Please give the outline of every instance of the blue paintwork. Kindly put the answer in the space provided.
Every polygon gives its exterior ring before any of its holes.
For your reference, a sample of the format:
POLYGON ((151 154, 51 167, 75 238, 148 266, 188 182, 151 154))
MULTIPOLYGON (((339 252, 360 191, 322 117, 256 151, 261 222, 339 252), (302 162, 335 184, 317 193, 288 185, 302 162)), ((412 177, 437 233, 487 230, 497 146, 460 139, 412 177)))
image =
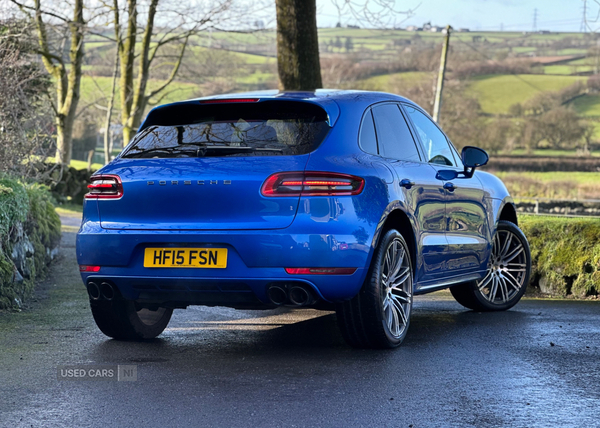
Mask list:
MULTIPOLYGON (((244 283, 244 291, 266 304, 266 287, 269 282, 295 280, 309 284, 322 299, 332 302, 353 298, 363 285, 376 246, 390 214, 398 209, 410 220, 415 248, 415 293, 422 293, 442 288, 461 281, 480 278, 487 266, 491 248, 490 243, 503 209, 513 203, 503 183, 493 175, 478 170, 471 178, 453 179, 454 191, 444 189, 445 182, 435 177, 440 165, 393 160, 363 152, 358 145, 358 133, 365 110, 377 102, 401 102, 414 105, 411 101, 395 95, 375 92, 319 90, 315 92, 281 92, 273 91, 225 95, 218 98, 248 98, 293 100, 319 105, 327 112, 331 129, 323 143, 310 154, 299 156, 151 159, 116 159, 97 174, 118 174, 123 181, 124 195, 120 200, 85 200, 82 225, 77 237, 77 258, 80 265, 102 266, 99 273, 81 273, 85 283, 89 278, 110 279, 127 299, 157 301, 177 300, 193 304, 212 304, 205 293, 217 294, 219 304, 236 306, 236 302, 228 300, 233 283, 244 283), (365 178, 365 189, 358 196, 265 198, 260 193, 261 184, 274 171, 337 171, 365 178), (224 269, 143 268, 143 251, 147 246, 182 247, 224 247, 229 249, 228 267, 224 269), (284 267, 357 267, 354 275, 287 275, 284 267), (413 186, 400 186, 403 179, 415 182, 413 186), (232 180, 231 185, 224 185, 222 180, 232 180), (193 184, 204 179, 205 185, 193 184)), ((171 104, 152 109, 140 129, 150 126, 171 104)), ((175 105, 195 104, 199 100, 189 100, 175 105)))

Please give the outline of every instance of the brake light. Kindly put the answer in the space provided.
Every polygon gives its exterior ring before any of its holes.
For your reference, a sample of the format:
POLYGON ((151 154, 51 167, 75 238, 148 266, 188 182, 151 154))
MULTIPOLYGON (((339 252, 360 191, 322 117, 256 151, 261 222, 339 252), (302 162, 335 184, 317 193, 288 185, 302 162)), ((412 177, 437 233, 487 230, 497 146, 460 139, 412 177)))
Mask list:
POLYGON ((364 185, 364 179, 356 176, 338 173, 309 171, 307 172, 286 172, 273 174, 267 178, 261 189, 261 195, 269 197, 296 196, 343 196, 356 195, 362 192, 364 185))
POLYGON ((302 274, 307 274, 330 275, 350 275, 354 274, 357 268, 285 268, 286 273, 295 275, 302 274))
POLYGON ((99 175, 90 177, 91 183, 87 186, 89 191, 84 197, 88 199, 117 199, 123 197, 123 186, 120 177, 116 175, 110 175, 99 175))
POLYGON ((222 99, 216 99, 204 100, 198 101, 202 104, 212 104, 233 103, 252 103, 257 102, 260 100, 256 98, 237 99, 233 98, 227 99, 228 98, 224 98, 222 99))

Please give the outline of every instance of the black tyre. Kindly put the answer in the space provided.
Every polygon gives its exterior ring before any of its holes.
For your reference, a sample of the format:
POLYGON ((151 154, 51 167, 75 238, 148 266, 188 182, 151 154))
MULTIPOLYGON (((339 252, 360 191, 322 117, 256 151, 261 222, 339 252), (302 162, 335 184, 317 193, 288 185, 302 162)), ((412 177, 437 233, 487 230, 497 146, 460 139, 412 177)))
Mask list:
POLYGON ((476 311, 500 311, 509 309, 519 302, 525 291, 530 278, 531 266, 531 258, 529 244, 523 232, 512 222, 501 220, 493 240, 492 251, 487 272, 483 279, 457 285, 450 288, 452 294, 459 304, 476 311))
POLYGON ((173 310, 169 308, 161 307, 154 311, 146 308, 136 308, 136 304, 131 301, 113 301, 109 302, 91 302, 91 308, 94 319, 99 329, 106 335, 112 338, 120 340, 140 340, 153 339, 162 333, 169 323, 173 310))
POLYGON ((413 295, 413 282, 414 274, 408 245, 402 235, 397 230, 389 230, 382 238, 374 256, 368 275, 358 295, 349 301, 343 302, 336 305, 338 324, 343 336, 349 345, 361 348, 392 348, 401 344, 405 337, 409 327, 413 295))

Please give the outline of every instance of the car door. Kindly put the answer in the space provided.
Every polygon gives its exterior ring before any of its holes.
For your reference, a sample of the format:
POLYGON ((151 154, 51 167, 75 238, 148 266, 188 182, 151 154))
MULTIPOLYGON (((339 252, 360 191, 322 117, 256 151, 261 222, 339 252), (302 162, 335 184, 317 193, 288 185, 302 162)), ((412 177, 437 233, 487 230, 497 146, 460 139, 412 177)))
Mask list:
POLYGON ((379 154, 394 171, 396 176, 394 190, 402 195, 401 199, 405 202, 408 213, 413 216, 416 224, 416 242, 421 252, 421 256, 417 258, 416 281, 420 282, 436 279, 443 274, 444 265, 448 247, 445 235, 445 197, 442 182, 435 177, 436 173, 435 169, 423 161, 423 156, 397 103, 382 103, 372 107, 379 154))
MULTIPOLYGON (((447 270, 451 275, 466 273, 479 270, 485 262, 489 241, 487 222, 483 200, 484 193, 482 184, 476 176, 468 177, 461 175, 457 178, 444 183, 446 206, 446 236, 448 244, 447 270)), ((463 172, 464 168, 458 154, 445 135, 433 121, 424 113, 415 107, 408 105, 403 105, 405 111, 410 118, 423 149, 427 160, 432 167, 438 171, 448 169, 463 172)))

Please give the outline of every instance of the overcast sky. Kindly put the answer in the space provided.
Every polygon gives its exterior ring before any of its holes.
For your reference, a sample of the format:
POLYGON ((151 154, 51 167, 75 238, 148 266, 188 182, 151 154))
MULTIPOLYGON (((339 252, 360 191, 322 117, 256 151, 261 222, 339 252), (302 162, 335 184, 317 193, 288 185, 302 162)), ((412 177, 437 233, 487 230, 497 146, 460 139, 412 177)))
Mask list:
MULTIPOLYGON (((537 9, 537 30, 566 31, 579 31, 581 26, 583 14, 583 0, 396 0, 396 10, 415 9, 413 16, 402 22, 401 26, 414 25, 421 25, 425 22, 431 21, 432 25, 444 26, 449 24, 456 28, 466 27, 472 30, 485 30, 496 31, 502 29, 509 31, 532 31, 534 16, 534 10, 537 9)), ((331 0, 317 0, 318 8, 318 26, 323 27, 334 26, 338 20, 337 10, 331 0)), ((589 26, 595 31, 600 30, 600 20, 598 16, 600 5, 600 0, 587 0, 587 18, 589 26)), ((357 23, 357 19, 347 12, 341 19, 344 25, 357 23)), ((397 22, 403 20, 402 15, 397 15, 397 22)), ((363 19, 362 26, 369 26, 363 19)), ((341 3, 345 0, 336 0, 341 3)))

